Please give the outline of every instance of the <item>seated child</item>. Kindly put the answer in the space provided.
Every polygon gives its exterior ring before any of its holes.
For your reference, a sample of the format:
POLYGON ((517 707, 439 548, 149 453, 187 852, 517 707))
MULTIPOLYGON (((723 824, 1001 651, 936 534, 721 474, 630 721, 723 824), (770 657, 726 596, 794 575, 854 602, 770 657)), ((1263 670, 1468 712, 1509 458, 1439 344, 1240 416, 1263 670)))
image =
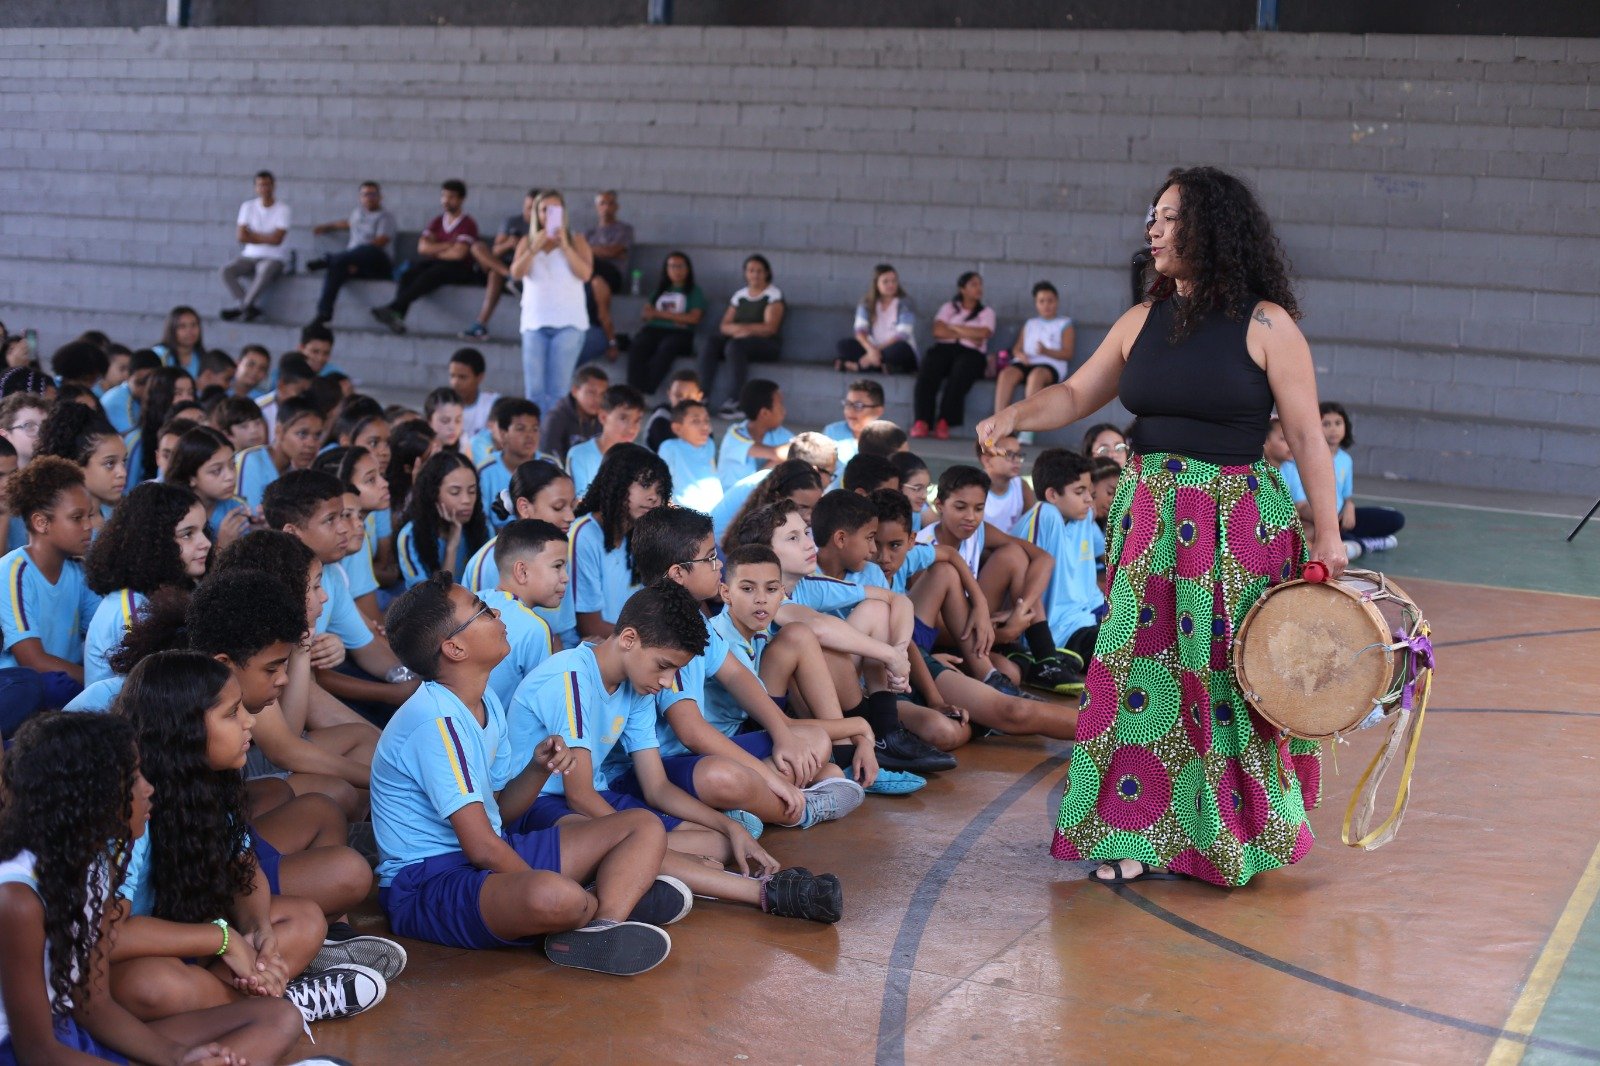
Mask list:
POLYGON ((305 356, 297 351, 290 351, 280 357, 272 391, 253 398, 258 405, 269 433, 274 432, 282 405, 292 399, 301 397, 310 398, 309 393, 318 375, 305 356))
POLYGON ((494 415, 499 445, 498 453, 477 464, 480 500, 484 501, 489 527, 496 530, 505 523, 492 510, 492 502, 510 485, 515 469, 537 457, 540 411, 536 404, 528 400, 512 397, 497 403, 494 415))
POLYGON ((954 768, 955 760, 906 727, 900 718, 893 690, 908 689, 911 666, 908 653, 914 622, 909 603, 883 589, 869 589, 817 574, 818 553, 810 530, 792 501, 780 501, 746 517, 734 534, 735 546, 754 543, 771 549, 779 558, 786 597, 775 614, 778 625, 803 624, 812 630, 824 650, 849 658, 850 690, 837 693, 845 717, 865 717, 875 736, 877 761, 881 767, 918 774, 954 768), (864 675, 869 695, 863 700, 853 678, 864 675))
POLYGON ((730 426, 722 440, 718 455, 718 473, 725 488, 730 488, 741 480, 784 459, 778 449, 793 439, 795 435, 783 426, 787 413, 779 386, 770 380, 752 379, 746 383, 739 398, 739 406, 746 419, 730 426))
POLYGON ((123 930, 116 900, 125 875, 118 858, 144 835, 153 791, 141 773, 133 729, 119 717, 50 713, 25 724, 0 769, 0 789, 8 798, 0 813, 0 942, 5 944, 7 975, 0 1025, 0 1061, 124 1061, 119 1054, 147 1062, 251 1061, 276 1063, 301 1036, 302 1017, 291 1002, 265 996, 240 999, 200 1012, 180 1013, 147 1025, 135 1017, 107 991, 107 948, 123 930), (61 900, 87 904, 63 913, 61 900))
POLYGON ((928 506, 928 494, 931 478, 928 465, 918 456, 908 451, 895 453, 891 458, 900 476, 900 487, 911 508, 912 520, 911 532, 916 535, 923 528, 928 506))
POLYGON ((102 526, 129 487, 126 446, 121 437, 100 413, 82 404, 69 402, 58 404, 42 424, 34 450, 34 456, 53 455, 77 464, 84 472, 85 486, 97 508, 96 530, 102 526))
POLYGON ((984 521, 995 528, 1010 531, 1021 515, 1036 504, 1035 490, 1030 487, 1021 475, 1024 454, 1019 438, 1013 435, 998 439, 990 446, 979 443, 974 446, 979 464, 990 479, 991 484, 986 501, 984 521))
POLYGON ((811 470, 818 478, 817 496, 807 498, 802 504, 808 515, 810 507, 836 478, 840 465, 837 456, 837 443, 817 432, 807 431, 796 435, 790 442, 775 449, 781 456, 776 464, 747 475, 725 489, 724 497, 711 511, 716 534, 720 539, 737 526, 742 515, 776 500, 780 491, 775 484, 768 484, 769 475, 786 470, 789 487, 781 491, 784 497, 797 490, 796 467, 786 464, 799 464, 811 470), (763 503, 753 503, 753 496, 764 496, 763 503))
MULTIPOLYGON (((488 504, 503 523, 519 519, 536 519, 553 525, 567 537, 574 522, 574 493, 571 479, 558 465, 548 460, 536 459, 518 467, 509 488, 488 504)), ((480 595, 498 586, 499 576, 495 555, 497 538, 490 538, 468 562, 462 584, 480 595)), ((535 607, 534 611, 547 623, 560 648, 575 646, 579 641, 569 572, 569 592, 556 608, 535 607)))
POLYGON ((906 431, 891 421, 878 419, 868 424, 862 431, 858 439, 858 454, 873 455, 888 458, 895 454, 909 449, 909 436, 906 431))
POLYGON ((460 398, 449 386, 431 390, 425 398, 423 413, 425 420, 434 433, 442 450, 462 452, 464 409, 460 398))
POLYGON ((535 519, 516 519, 505 525, 495 539, 493 551, 498 580, 495 588, 480 593, 484 601, 497 611, 506 629, 510 653, 491 671, 488 688, 507 706, 519 683, 556 650, 550 624, 534 609, 557 610, 568 589, 567 561, 568 541, 564 532, 548 522, 535 519))
POLYGON ((475 348, 463 347, 451 354, 447 369, 449 386, 460 398, 463 408, 463 433, 469 440, 486 428, 489 422, 491 408, 500 397, 498 393, 486 390, 482 386, 486 371, 486 362, 482 353, 475 348))
POLYGON ((557 828, 533 828, 525 817, 552 772, 576 772, 575 761, 560 737, 531 738, 521 755, 511 745, 505 709, 488 686, 489 674, 509 650, 504 629, 492 608, 441 572, 401 594, 389 611, 389 635, 410 668, 427 680, 387 724, 373 759, 373 819, 379 854, 379 900, 395 933, 456 947, 491 948, 523 945, 542 935, 544 953, 554 964, 617 974, 641 973, 660 963, 670 951, 670 939, 660 927, 687 915, 693 898, 680 882, 657 878, 666 848, 661 822, 648 812, 634 811, 557 828))
POLYGON ((842 403, 844 419, 824 426, 823 433, 838 443, 839 464, 844 465, 859 452, 859 437, 867 426, 883 416, 885 408, 885 394, 881 384, 869 377, 850 382, 842 403))
POLYGON ((125 435, 139 428, 142 423, 142 409, 150 382, 156 371, 163 365, 160 356, 148 349, 140 349, 129 356, 127 377, 124 381, 106 390, 101 397, 102 410, 117 432, 125 435))
MULTIPOLYGON (((1011 351, 1011 362, 999 372, 996 382, 995 409, 996 415, 1011 404, 1016 387, 1020 384, 1024 386, 1026 398, 1049 386, 1066 380, 1075 344, 1075 329, 1071 318, 1059 314, 1059 293, 1049 281, 1039 281, 1031 289, 1037 315, 1025 322, 1011 351)), ((1032 444, 1033 434, 1025 431, 1025 439, 1019 434, 1020 443, 1032 444)))
POLYGON ((723 486, 717 473, 717 449, 712 437, 712 425, 708 409, 702 401, 690 399, 681 401, 674 407, 671 424, 674 436, 661 444, 657 452, 667 464, 672 475, 674 487, 673 504, 709 514, 723 497, 723 486))
POLYGON ((1041 616, 1038 606, 1050 580, 1053 565, 1050 556, 1038 547, 988 524, 984 519, 991 479, 980 469, 959 464, 946 470, 938 480, 939 521, 918 534, 918 542, 955 548, 983 588, 995 624, 997 650, 989 655, 995 670, 982 679, 1012 696, 1018 675, 1029 684, 1050 690, 1073 681, 1058 656, 1047 623, 1041 616), (1002 655, 1000 649, 1021 639, 1026 640, 1027 653, 1015 648, 1008 653, 1024 658, 1020 667, 1002 655))
POLYGON ((279 405, 271 447, 247 447, 235 453, 237 492, 251 509, 260 507, 266 487, 290 470, 305 470, 310 468, 321 445, 324 423, 323 413, 308 396, 285 401, 279 405))
POLYGON ((226 436, 210 426, 202 425, 188 431, 178 440, 165 481, 172 484, 189 488, 195 493, 206 514, 205 534, 219 550, 231 544, 251 527, 252 512, 235 493, 237 478, 233 464, 235 449, 226 436))
POLYGON ((699 606, 683 587, 665 580, 635 593, 621 610, 615 631, 599 644, 584 644, 554 656, 520 684, 509 713, 509 735, 515 763, 532 751, 536 738, 548 732, 559 739, 571 754, 572 769, 547 779, 528 819, 533 826, 581 825, 635 809, 646 810, 667 829, 668 850, 660 869, 698 894, 756 905, 768 913, 833 923, 842 915, 842 889, 836 877, 797 869, 781 870, 742 823, 708 807, 668 779, 658 749, 656 697, 706 645, 709 638, 699 606), (611 787, 630 765, 642 800, 611 787), (704 856, 738 865, 740 874, 717 869, 701 861, 704 856), (763 875, 759 879, 745 876, 753 867, 763 875))
POLYGON ((658 456, 637 444, 622 444, 613 449, 602 465, 589 492, 574 510, 578 517, 568 533, 571 546, 570 589, 579 635, 587 640, 610 636, 621 608, 637 587, 630 557, 629 540, 634 522, 670 499, 672 483, 668 467, 658 456))
POLYGON ((846 464, 841 479, 841 487, 847 492, 863 496, 870 496, 879 489, 888 488, 899 491, 900 479, 897 467, 888 459, 880 456, 860 453, 846 464))
MULTIPOLYGON (((861 803, 863 784, 841 778, 840 769, 829 762, 831 738, 823 728, 791 723, 766 690, 749 662, 741 661, 720 623, 725 613, 710 620, 707 648, 677 673, 674 683, 657 695, 658 737, 669 780, 714 808, 748 812, 764 823, 805 827, 844 816, 861 803), (713 713, 710 693, 720 693, 719 709, 713 713), (752 718, 759 728, 744 726, 752 718)), ((709 518, 683 508, 658 508, 639 519, 632 535, 635 573, 646 586, 662 579, 684 586, 702 604, 719 593, 721 569, 709 518)), ((863 771, 870 766, 872 744, 864 723, 857 719, 843 735, 858 739, 863 771)), ((635 792, 638 779, 628 774, 615 785, 620 791, 635 792)), ((801 626, 785 641, 786 645, 809 634, 801 626)), ((736 643, 745 648, 754 638, 740 637, 736 643)))
POLYGON ((247 397, 226 397, 214 407, 211 414, 211 425, 229 439, 236 451, 266 445, 269 435, 265 419, 258 405, 247 397))
POLYGON ((406 501, 405 520, 396 536, 396 551, 403 581, 408 588, 424 580, 437 569, 446 569, 460 580, 469 558, 489 539, 489 530, 483 507, 477 476, 468 458, 456 452, 440 451, 424 462, 406 501))
POLYGON ((574 369, 570 393, 547 412, 542 428, 541 449, 564 463, 571 448, 577 444, 590 439, 600 433, 601 402, 610 382, 606 370, 594 364, 585 364, 574 369))
MULTIPOLYGON (((131 915, 111 948, 110 992, 136 1016, 147 1021, 236 1001, 244 995, 284 995, 300 1009, 307 1022, 350 1017, 374 1006, 383 999, 388 981, 377 968, 357 963, 317 961, 328 928, 320 905, 311 899, 276 894, 290 867, 261 832, 251 830, 242 775, 250 742, 251 722, 241 706, 241 688, 225 665, 194 651, 164 651, 143 659, 131 671, 113 711, 133 726, 138 738, 141 772, 156 790, 147 832, 134 846, 121 892, 131 915)), ((341 875, 321 868, 331 863, 365 866, 357 855, 318 848, 299 853, 297 880, 324 886, 341 875)), ((394 974, 404 965, 404 952, 389 941, 391 950, 382 954, 394 974)), ((360 900, 370 886, 369 872, 345 897, 360 900)))
POLYGON ((252 343, 242 346, 230 390, 233 396, 253 399, 266 393, 271 372, 271 355, 267 348, 259 344, 252 343))
POLYGON ((1112 458, 1101 456, 1091 460, 1092 507, 1096 523, 1104 535, 1107 525, 1107 520, 1115 498, 1123 467, 1112 458))
POLYGON ((353 599, 365 620, 376 631, 381 630, 382 613, 376 600, 380 585, 371 519, 375 515, 388 515, 391 501, 389 487, 376 457, 362 446, 336 445, 324 449, 318 456, 314 469, 337 477, 344 488, 345 517, 351 531, 348 554, 335 565, 343 570, 353 599))
POLYGON ((638 391, 627 385, 616 385, 607 389, 602 400, 601 428, 599 435, 574 446, 567 455, 567 469, 573 479, 577 495, 581 500, 595 478, 605 456, 618 444, 631 443, 637 438, 645 410, 645 400, 638 391))
POLYGON ((1043 450, 1034 462, 1032 479, 1042 500, 1018 519, 1011 531, 1013 536, 1040 547, 1054 559, 1055 565, 1042 605, 1054 646, 1069 659, 1068 672, 1078 676, 1081 691, 1081 675, 1092 656, 1100 619, 1107 613, 1096 575, 1095 560, 1106 552, 1104 535, 1095 523, 1092 509, 1091 462, 1079 454, 1059 447, 1043 450))
POLYGON ((673 372, 667 380, 666 402, 658 406, 652 411, 643 428, 644 444, 651 449, 659 453, 661 444, 675 436, 672 426, 673 409, 684 400, 704 400, 703 386, 697 371, 691 368, 685 368, 673 372))
MULTIPOLYGON (((1365 552, 1390 550, 1397 545, 1396 534, 1405 526, 1405 516, 1397 510, 1383 507, 1356 507, 1353 498, 1353 461, 1347 449, 1353 446, 1353 427, 1349 414, 1340 403, 1325 400, 1320 406, 1324 439, 1332 452, 1335 477, 1336 508, 1348 558, 1354 560, 1365 552)), ((1308 540, 1314 536, 1314 527, 1307 497, 1294 459, 1288 458, 1280 464, 1280 471, 1306 527, 1305 533, 1308 540)), ((1282 425, 1275 419, 1278 437, 1283 437, 1282 425)), ((1274 434, 1269 427, 1269 445, 1274 434)), ((1279 451, 1286 454, 1288 449, 1286 444, 1279 451)))

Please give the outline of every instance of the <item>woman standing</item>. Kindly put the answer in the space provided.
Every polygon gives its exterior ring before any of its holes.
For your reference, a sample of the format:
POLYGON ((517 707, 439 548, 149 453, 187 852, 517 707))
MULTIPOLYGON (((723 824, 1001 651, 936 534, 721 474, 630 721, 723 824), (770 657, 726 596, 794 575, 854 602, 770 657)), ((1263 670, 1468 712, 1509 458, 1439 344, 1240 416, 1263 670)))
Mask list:
POLYGON ((564 394, 582 348, 589 322, 584 285, 593 273, 593 254, 584 235, 570 231, 561 193, 547 189, 534 204, 533 230, 519 241, 511 266, 511 277, 522 280, 521 315, 522 356, 526 397, 540 404, 542 410, 550 410, 564 394))
POLYGON ((909 295, 901 288, 896 270, 891 264, 883 263, 876 266, 866 295, 855 311, 852 336, 839 342, 834 367, 841 372, 914 372, 917 365, 915 342, 915 312, 909 295))
POLYGON ((936 439, 948 439, 950 427, 963 424, 965 400, 972 386, 985 373, 987 344, 995 329, 995 311, 983 304, 983 279, 976 271, 968 271, 959 277, 957 295, 937 311, 933 327, 934 344, 926 354, 916 382, 914 396, 915 421, 910 431, 912 438, 928 437, 930 430, 936 439))
POLYGON ((1175 171, 1160 190, 1148 231, 1153 259, 1147 299, 1123 315, 1091 358, 1074 375, 979 425, 979 441, 991 442, 1021 430, 1053 430, 1090 415, 1116 396, 1138 417, 1129 457, 1109 515, 1108 577, 1110 614, 1102 624, 1090 668, 1052 853, 1061 860, 1104 860, 1092 876, 1108 884, 1183 874, 1229 887, 1304 857, 1313 842, 1305 811, 1319 800, 1320 762, 1314 742, 1283 741, 1246 705, 1233 679, 1231 642, 1238 622, 1269 586, 1292 577, 1307 555, 1300 522, 1284 482, 1261 455, 1274 404, 1301 469, 1318 531, 1309 554, 1338 576, 1347 564, 1335 513, 1333 469, 1321 432, 1313 365, 1277 240, 1254 196, 1240 180, 1214 168, 1175 171))
POLYGON ((732 295, 716 335, 708 339, 698 369, 708 408, 727 418, 740 418, 739 399, 747 379, 749 362, 776 362, 781 354, 780 330, 785 310, 783 294, 773 283, 770 262, 761 254, 752 254, 744 260, 743 271, 746 285, 732 295), (715 389, 720 364, 725 358, 731 365, 731 377, 725 390, 715 389), (723 393, 720 408, 714 397, 723 393))

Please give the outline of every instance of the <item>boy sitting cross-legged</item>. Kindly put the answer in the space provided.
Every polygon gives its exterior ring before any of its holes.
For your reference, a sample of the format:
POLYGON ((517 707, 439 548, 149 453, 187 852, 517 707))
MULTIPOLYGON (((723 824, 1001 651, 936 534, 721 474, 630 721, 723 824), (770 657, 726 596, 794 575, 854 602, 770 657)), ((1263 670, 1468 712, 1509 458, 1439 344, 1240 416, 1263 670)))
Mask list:
POLYGON ((553 653, 552 629, 534 608, 557 609, 567 592, 567 537, 556 525, 537 519, 516 519, 505 526, 495 540, 494 557, 498 575, 498 587, 483 594, 484 601, 497 610, 506 627, 510 653, 492 670, 489 685, 504 706, 508 706, 519 683, 553 653))
MULTIPOLYGON (((844 816, 859 805, 876 769, 870 732, 859 718, 846 725, 835 704, 833 715, 843 736, 855 739, 862 784, 847 778, 830 761, 830 734, 819 724, 792 723, 767 692, 753 665, 771 632, 763 622, 760 637, 730 629, 726 611, 710 620, 707 648, 676 674, 675 682, 657 696, 658 737, 669 780, 716 809, 748 812, 761 822, 805 827, 844 816)), ((724 586, 710 519, 697 511, 660 507, 641 518, 632 535, 636 576, 643 585, 666 579, 685 587, 699 603, 713 599, 724 586)), ((820 654, 814 637, 801 626, 778 636, 785 650, 807 641, 820 654)), ((638 794, 637 776, 628 772, 614 783, 620 791, 638 794)), ((761 825, 746 825, 758 834, 761 825)), ((825 669, 820 679, 827 688, 825 669)))
POLYGON ((660 869, 698 894, 756 905, 769 914, 836 923, 842 914, 842 889, 836 877, 783 868, 759 846, 743 824, 707 806, 668 779, 658 748, 656 699, 705 648, 709 638, 699 606, 687 590, 668 580, 637 591, 623 607, 612 634, 597 644, 584 644, 551 657, 519 686, 510 709, 510 738, 517 760, 535 757, 535 741, 549 732, 570 749, 571 765, 545 783, 528 816, 533 827, 567 826, 643 808, 667 828, 668 850, 660 869), (642 800, 611 787, 630 765, 642 800), (731 860, 742 873, 718 868, 731 860), (754 866, 760 876, 745 876, 754 866))
POLYGON ((1092 655, 1105 602, 1098 583, 1095 559, 1104 553, 1105 537, 1096 523, 1092 505, 1091 460, 1066 449, 1054 448, 1043 451, 1036 459, 1031 477, 1041 501, 1021 516, 1011 533, 1049 552, 1056 563, 1043 605, 1055 647, 1065 654, 1074 673, 1082 673, 1092 655))
POLYGON ((666 845, 660 822, 648 812, 630 811, 555 828, 533 828, 525 816, 551 774, 576 768, 573 754, 557 736, 541 739, 519 755, 510 741, 505 709, 487 685, 494 666, 509 652, 504 627, 493 609, 441 571, 405 592, 388 612, 388 634, 409 667, 426 680, 387 724, 374 755, 372 774, 373 823, 379 851, 379 898, 394 932, 459 948, 518 946, 543 934, 545 954, 556 964, 619 974, 642 973, 667 958, 671 940, 659 926, 676 921, 689 911, 693 899, 681 884, 657 877, 666 845))

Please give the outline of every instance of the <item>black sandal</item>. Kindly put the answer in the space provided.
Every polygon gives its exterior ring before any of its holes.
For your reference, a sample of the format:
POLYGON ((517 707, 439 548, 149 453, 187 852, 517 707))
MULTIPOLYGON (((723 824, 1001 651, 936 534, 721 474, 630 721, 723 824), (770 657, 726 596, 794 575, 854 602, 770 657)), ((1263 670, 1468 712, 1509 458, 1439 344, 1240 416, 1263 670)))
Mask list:
POLYGON ((1185 875, 1171 871, 1158 869, 1150 866, 1141 860, 1129 858, 1125 859, 1107 861, 1090 873, 1088 879, 1105 885, 1121 885, 1147 880, 1185 880, 1185 875), (1123 874, 1121 864, 1124 860, 1138 863, 1140 869, 1138 873, 1128 876, 1123 874), (1114 869, 1114 875, 1110 877, 1098 876, 1099 869, 1109 866, 1114 869))

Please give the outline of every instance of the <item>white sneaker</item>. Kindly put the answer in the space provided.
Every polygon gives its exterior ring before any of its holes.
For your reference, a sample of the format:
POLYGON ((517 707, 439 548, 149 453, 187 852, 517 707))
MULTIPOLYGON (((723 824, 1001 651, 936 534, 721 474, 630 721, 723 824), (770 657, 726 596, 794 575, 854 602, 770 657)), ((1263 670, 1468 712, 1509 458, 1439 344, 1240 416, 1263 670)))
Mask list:
POLYGON ((861 785, 847 777, 833 777, 819 782, 802 790, 805 797, 805 811, 798 828, 809 828, 818 823, 842 818, 860 806, 864 800, 865 792, 861 785))
POLYGON ((1366 552, 1377 552, 1391 550, 1397 546, 1397 537, 1392 535, 1382 537, 1368 538, 1362 538, 1360 542, 1366 552))
POLYGON ((386 982, 380 973, 368 967, 355 964, 340 964, 316 974, 303 975, 289 982, 285 989, 285 997, 299 1008, 307 1024, 351 1017, 364 1012, 382 1001, 386 993, 386 982))
POLYGON ((1363 553, 1363 548, 1360 542, 1353 540, 1344 540, 1343 545, 1347 553, 1347 561, 1353 561, 1360 557, 1363 553))

